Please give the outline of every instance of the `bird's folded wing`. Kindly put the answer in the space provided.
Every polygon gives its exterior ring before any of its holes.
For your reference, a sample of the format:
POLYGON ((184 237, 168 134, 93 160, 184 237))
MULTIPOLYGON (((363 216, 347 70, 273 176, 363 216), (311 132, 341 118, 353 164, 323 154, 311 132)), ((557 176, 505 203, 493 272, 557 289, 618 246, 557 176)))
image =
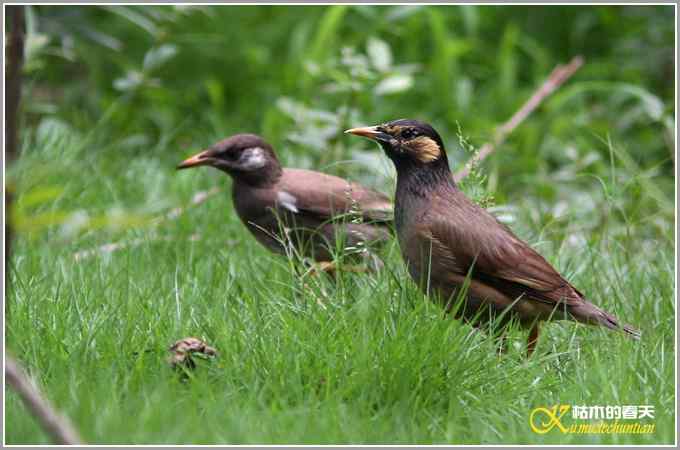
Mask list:
POLYGON ((332 219, 347 214, 349 219, 353 213, 360 216, 367 222, 391 222, 393 217, 393 207, 388 197, 382 194, 355 183, 350 182, 341 178, 317 172, 295 169, 287 169, 279 185, 279 203, 291 211, 315 216, 323 221, 332 219))
POLYGON ((470 216, 463 214, 453 220, 438 220, 437 216, 449 219, 451 215, 432 214, 433 220, 425 227, 421 227, 423 237, 428 238, 435 244, 431 246, 433 252, 432 261, 441 260, 455 261, 449 269, 457 275, 472 274, 472 278, 496 289, 514 298, 523 297, 532 300, 555 305, 559 304, 574 305, 583 303, 583 296, 560 275, 543 257, 514 235, 510 229, 496 220, 491 214, 480 208, 469 210, 470 216), (444 253, 441 257, 434 252, 444 253))

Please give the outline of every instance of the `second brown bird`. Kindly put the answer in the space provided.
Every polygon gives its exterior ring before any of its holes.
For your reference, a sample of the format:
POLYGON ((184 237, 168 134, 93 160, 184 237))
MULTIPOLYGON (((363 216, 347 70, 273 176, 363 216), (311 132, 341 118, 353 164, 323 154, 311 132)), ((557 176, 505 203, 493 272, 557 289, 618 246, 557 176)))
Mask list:
POLYGON ((210 166, 228 174, 233 178, 232 193, 233 203, 239 217, 247 228, 260 243, 273 252, 314 259, 331 270, 335 254, 341 251, 365 260, 372 244, 381 243, 389 239, 392 219, 392 205, 388 197, 356 183, 323 173, 307 170, 282 167, 272 147, 262 137, 252 134, 238 134, 218 142, 207 149, 183 161, 177 168, 184 169, 202 166, 210 166))

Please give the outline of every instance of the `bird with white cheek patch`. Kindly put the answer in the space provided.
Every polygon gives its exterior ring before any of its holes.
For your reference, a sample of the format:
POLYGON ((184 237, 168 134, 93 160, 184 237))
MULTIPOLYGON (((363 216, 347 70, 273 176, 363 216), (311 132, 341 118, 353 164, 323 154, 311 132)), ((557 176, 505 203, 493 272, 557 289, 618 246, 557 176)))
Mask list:
POLYGON ((181 169, 208 166, 221 170, 231 176, 233 202, 239 218, 256 239, 274 253, 287 254, 293 244, 299 254, 319 262, 324 269, 333 269, 334 252, 338 249, 339 238, 349 254, 354 254, 356 258, 374 260, 368 251, 373 245, 385 243, 390 237, 390 228, 392 220, 392 205, 388 197, 358 184, 337 177, 314 171, 281 167, 272 147, 262 137, 252 134, 238 134, 218 142, 207 149, 183 161, 177 168, 181 169))

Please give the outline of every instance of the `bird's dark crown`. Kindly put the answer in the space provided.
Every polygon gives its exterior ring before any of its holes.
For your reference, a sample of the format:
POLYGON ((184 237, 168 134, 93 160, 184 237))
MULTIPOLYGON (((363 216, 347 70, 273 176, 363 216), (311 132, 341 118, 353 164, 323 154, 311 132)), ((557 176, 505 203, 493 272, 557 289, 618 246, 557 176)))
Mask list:
POLYGON ((391 134, 408 132, 413 135, 426 136, 436 140, 440 145, 442 141, 438 133, 430 124, 413 119, 399 119, 381 124, 378 128, 382 128, 384 132, 391 134))
POLYGON ((437 162, 446 162, 448 167, 443 141, 435 129, 427 123, 412 119, 398 119, 377 126, 376 130, 390 137, 386 139, 378 139, 379 143, 396 164, 411 162, 421 165, 427 165, 437 162))
POLYGON ((182 162, 177 169, 183 169, 205 165, 213 167, 232 175, 235 179, 252 184, 261 184, 275 181, 282 171, 280 164, 272 147, 260 136, 253 134, 236 134, 214 144, 207 149, 182 162))
POLYGON ((222 140, 212 145, 209 149, 214 151, 215 155, 227 159, 234 159, 240 157, 243 153, 249 149, 261 149, 264 157, 278 162, 278 160, 270 144, 266 142, 263 138, 257 135, 244 133, 245 134, 237 134, 222 140))

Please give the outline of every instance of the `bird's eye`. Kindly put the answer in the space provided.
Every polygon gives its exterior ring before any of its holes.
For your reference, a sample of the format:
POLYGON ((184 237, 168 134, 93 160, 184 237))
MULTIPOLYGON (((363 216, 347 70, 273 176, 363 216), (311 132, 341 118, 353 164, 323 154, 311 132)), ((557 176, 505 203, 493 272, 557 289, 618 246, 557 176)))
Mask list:
POLYGON ((401 136, 404 139, 410 139, 416 137, 418 134, 416 130, 409 128, 402 131, 401 136))

